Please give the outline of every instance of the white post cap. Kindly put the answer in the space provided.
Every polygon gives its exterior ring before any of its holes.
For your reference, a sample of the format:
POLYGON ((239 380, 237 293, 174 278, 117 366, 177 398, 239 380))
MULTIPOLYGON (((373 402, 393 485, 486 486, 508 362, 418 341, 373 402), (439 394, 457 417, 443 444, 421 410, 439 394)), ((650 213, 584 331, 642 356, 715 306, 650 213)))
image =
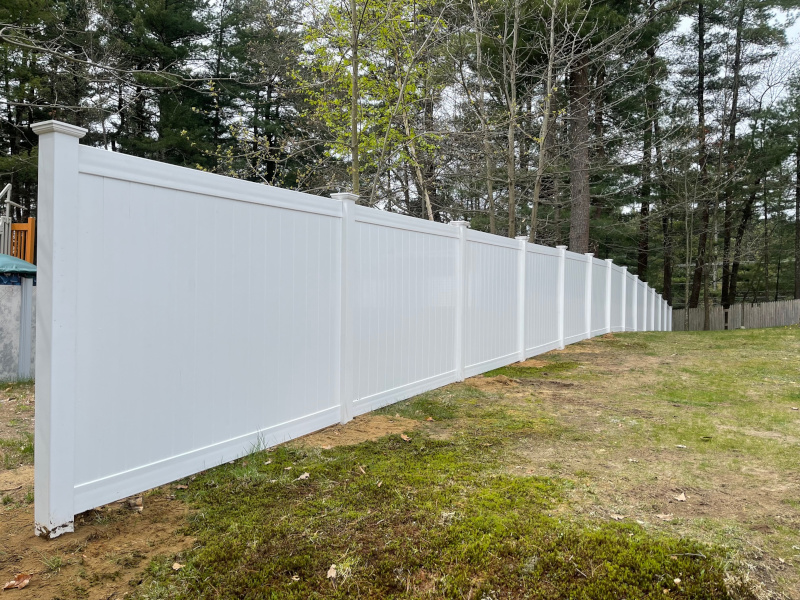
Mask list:
POLYGON ((36 135, 41 135, 49 133, 62 133, 79 139, 85 136, 88 130, 80 127, 55 120, 46 121, 32 124, 31 128, 36 135))
POLYGON ((470 225, 469 221, 463 220, 459 220, 455 221, 450 221, 450 225, 458 227, 465 227, 469 228, 471 226, 470 225))

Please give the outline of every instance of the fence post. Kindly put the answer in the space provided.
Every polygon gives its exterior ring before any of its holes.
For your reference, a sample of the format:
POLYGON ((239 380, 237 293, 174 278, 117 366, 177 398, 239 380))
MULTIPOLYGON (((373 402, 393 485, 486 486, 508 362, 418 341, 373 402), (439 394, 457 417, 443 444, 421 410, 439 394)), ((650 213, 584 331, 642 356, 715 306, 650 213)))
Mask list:
POLYGON ((586 339, 591 338, 591 333, 592 329, 591 322, 592 296, 592 283, 593 253, 585 253, 587 263, 585 285, 585 318, 587 325, 586 339))
POLYGON ((627 268, 626 266, 622 268, 622 296, 621 294, 622 302, 622 332, 626 332, 627 328, 627 268))
POLYGON ((517 236, 515 239, 519 242, 518 265, 518 294, 517 335, 518 359, 521 363, 526 359, 525 352, 525 315, 526 293, 526 276, 527 236, 517 236))
POLYGON ((556 296, 557 302, 557 320, 559 344, 557 348, 561 350, 565 348, 564 340, 565 300, 565 280, 566 252, 567 246, 563 245, 555 246, 559 252, 559 261, 556 296))
POLYGON ((613 259, 605 259, 607 269, 606 276, 606 307, 605 322, 606 326, 605 329, 606 333, 611 333, 611 305, 612 295, 611 291, 612 279, 612 275, 613 259))
POLYGON ((458 228, 458 242, 456 256, 456 304, 455 317, 456 321, 455 330, 455 346, 454 353, 456 381, 463 381, 465 364, 464 345, 466 322, 465 297, 467 259, 466 254, 466 231, 469 226, 469 221, 451 221, 450 225, 458 228))
POLYGON ((638 276, 636 276, 632 285, 633 289, 632 316, 632 320, 633 324, 632 331, 634 332, 638 331, 638 276))
POLYGON ((33 284, 33 279, 29 277, 22 277, 21 282, 20 328, 19 337, 18 370, 18 378, 23 381, 31 378, 31 358, 32 346, 31 342, 32 326, 33 284))
POLYGON ((340 327, 340 360, 339 383, 340 421, 343 425, 353 418, 353 409, 352 405, 355 400, 354 379, 355 365, 354 320, 353 303, 355 296, 355 264, 356 256, 355 233, 355 203, 358 198, 356 194, 347 192, 331 194, 332 198, 341 202, 342 208, 341 252, 341 304, 340 327))
POLYGON ((74 530, 74 413, 76 397, 76 358, 75 354, 77 297, 77 279, 76 275, 78 231, 79 140, 87 130, 56 121, 35 123, 32 128, 39 138, 38 179, 39 250, 37 274, 36 380, 35 467, 35 535, 52 538, 74 530))

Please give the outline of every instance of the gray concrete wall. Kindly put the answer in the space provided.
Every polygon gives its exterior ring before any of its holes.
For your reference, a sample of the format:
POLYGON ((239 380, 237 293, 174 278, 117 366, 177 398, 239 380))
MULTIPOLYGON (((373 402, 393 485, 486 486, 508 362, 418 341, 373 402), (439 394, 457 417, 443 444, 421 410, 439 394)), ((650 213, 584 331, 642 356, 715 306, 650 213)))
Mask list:
MULTIPOLYGON (((18 372, 19 350, 20 316, 21 285, 0 285, 0 381, 13 380, 17 378, 18 372)), ((34 374, 35 354, 35 320, 36 298, 36 286, 33 290, 32 346, 31 359, 31 373, 34 374)))

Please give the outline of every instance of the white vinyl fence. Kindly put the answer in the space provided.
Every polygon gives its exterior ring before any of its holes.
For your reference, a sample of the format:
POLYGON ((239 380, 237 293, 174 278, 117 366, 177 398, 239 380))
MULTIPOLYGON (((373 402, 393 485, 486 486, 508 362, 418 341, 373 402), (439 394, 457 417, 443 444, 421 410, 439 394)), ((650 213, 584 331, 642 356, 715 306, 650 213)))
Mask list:
POLYGON ((608 261, 470 230, 464 222, 440 224, 358 206, 350 193, 323 198, 168 165, 80 145, 83 129, 51 121, 33 126, 39 136, 39 243, 36 374, 35 515, 37 534, 50 537, 72 530, 74 514, 237 458, 257 446, 274 445, 428 390, 608 331, 656 329, 660 324, 644 322, 645 301, 650 312, 655 296, 644 283, 608 261))

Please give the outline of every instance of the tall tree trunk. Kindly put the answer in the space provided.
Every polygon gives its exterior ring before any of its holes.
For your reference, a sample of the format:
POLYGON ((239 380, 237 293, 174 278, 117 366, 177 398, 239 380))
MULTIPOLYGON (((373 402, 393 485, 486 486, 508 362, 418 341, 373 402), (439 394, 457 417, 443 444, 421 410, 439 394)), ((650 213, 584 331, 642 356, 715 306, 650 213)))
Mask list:
POLYGON ((352 85, 351 104, 351 133, 352 181, 353 193, 357 195, 360 193, 359 178, 360 173, 359 156, 358 121, 359 90, 358 87, 359 69, 358 46, 358 19, 357 0, 350 0, 351 20, 352 85))
POLYGON ((508 176, 508 236, 512 238, 516 237, 516 162, 515 137, 517 122, 517 50, 519 27, 519 18, 520 0, 514 0, 514 9, 511 52, 508 58, 508 84, 509 88, 507 96, 508 109, 509 113, 508 126, 507 170, 508 176))
POLYGON ((704 99, 705 73, 704 48, 705 44, 705 22, 704 5, 702 1, 698 3, 698 77, 697 98, 698 120, 698 161, 700 169, 700 189, 702 209, 701 216, 701 228, 698 238, 698 250, 695 268, 693 275, 689 307, 694 308, 698 307, 700 291, 704 276, 708 275, 706 266, 709 234, 710 216, 710 203, 706 195, 707 189, 707 160, 704 99))
POLYGON ((669 202, 669 198, 665 176, 663 162, 661 132, 657 115, 653 122, 654 128, 654 143, 656 155, 656 166, 659 182, 659 194, 663 242, 663 254, 664 258, 663 269, 663 298, 672 305, 673 299, 672 285, 673 269, 673 248, 672 221, 672 208, 669 202))
POLYGON ((548 141, 550 137, 550 124, 553 87, 553 70, 555 58, 555 17, 557 10, 557 0, 554 0, 551 9, 548 54, 548 59, 543 112, 543 119, 540 134, 540 144, 537 173, 535 179, 532 203, 531 226, 529 237, 530 243, 535 243, 538 220, 538 207, 540 200, 542 182, 547 165, 548 141))
POLYGON ((798 141, 798 146, 796 152, 796 172, 795 205, 795 229, 794 252, 794 299, 800 299, 800 141, 798 141))
POLYGON ((494 171, 494 165, 488 120, 485 103, 485 85, 482 70, 482 27, 478 12, 478 0, 471 0, 473 16, 473 25, 475 32, 476 56, 476 72, 479 86, 478 107, 481 124, 483 142, 489 217, 489 229, 492 234, 496 234, 495 204, 493 187, 494 171))
POLYGON ((571 134, 570 173, 571 210, 570 219, 570 236, 569 247, 573 252, 582 253, 588 252, 589 242, 590 195, 589 178, 589 85, 588 62, 586 55, 582 54, 577 60, 571 74, 570 89, 570 126, 571 134))
POLYGON ((736 153, 736 128, 738 120, 738 103, 740 83, 743 21, 745 10, 744 0, 740 0, 741 4, 738 11, 736 26, 735 51, 733 70, 732 95, 729 123, 729 135, 727 151, 727 181, 723 190, 723 201, 724 205, 722 275, 721 301, 724 308, 728 309, 735 300, 730 294, 730 255, 732 231, 732 197, 731 180, 734 176, 736 153))
POLYGON ((738 275, 740 267, 742 251, 741 249, 744 238, 750 219, 752 218, 754 205, 757 198, 757 189, 761 182, 761 178, 757 178, 755 182, 751 193, 745 201, 742 211, 742 215, 738 225, 737 232, 734 243, 729 295, 732 300, 736 298, 738 282, 738 275))
POLYGON ((648 113, 644 130, 643 149, 643 155, 641 169, 641 185, 640 192, 641 200, 639 242, 638 247, 637 274, 642 280, 647 280, 647 276, 649 249, 649 222, 651 186, 652 154, 652 123, 648 113))

